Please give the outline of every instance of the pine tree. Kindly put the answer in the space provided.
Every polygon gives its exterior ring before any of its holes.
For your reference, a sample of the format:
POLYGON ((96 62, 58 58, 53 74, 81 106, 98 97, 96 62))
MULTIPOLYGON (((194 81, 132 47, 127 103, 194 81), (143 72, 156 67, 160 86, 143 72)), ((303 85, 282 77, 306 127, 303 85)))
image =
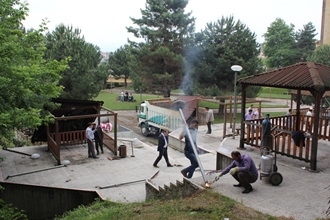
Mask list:
POLYGON ((138 78, 144 88, 143 90, 151 92, 164 92, 164 96, 170 96, 170 89, 177 88, 181 83, 182 77, 184 73, 184 65, 183 50, 185 46, 185 39, 189 37, 194 30, 194 18, 190 17, 192 13, 185 13, 185 8, 188 4, 188 0, 146 0, 146 8, 141 11, 142 17, 138 19, 130 18, 138 27, 137 28, 127 27, 128 32, 133 33, 135 37, 142 38, 145 42, 139 44, 131 42, 135 49, 135 53, 138 57, 135 61, 140 63, 132 65, 137 69, 132 70, 135 75, 133 78, 138 78))

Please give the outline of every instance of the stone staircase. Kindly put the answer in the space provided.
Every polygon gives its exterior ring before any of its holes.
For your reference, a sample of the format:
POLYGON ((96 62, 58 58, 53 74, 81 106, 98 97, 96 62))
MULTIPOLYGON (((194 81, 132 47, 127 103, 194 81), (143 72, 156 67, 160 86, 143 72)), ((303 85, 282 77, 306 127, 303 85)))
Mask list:
POLYGON ((168 199, 183 198, 187 197, 195 193, 200 190, 204 190, 204 188, 192 182, 188 179, 184 177, 182 182, 177 180, 176 184, 172 183, 171 182, 169 186, 167 185, 157 187, 155 184, 153 184, 151 179, 147 179, 145 182, 146 192, 146 201, 155 199, 168 200, 168 199))

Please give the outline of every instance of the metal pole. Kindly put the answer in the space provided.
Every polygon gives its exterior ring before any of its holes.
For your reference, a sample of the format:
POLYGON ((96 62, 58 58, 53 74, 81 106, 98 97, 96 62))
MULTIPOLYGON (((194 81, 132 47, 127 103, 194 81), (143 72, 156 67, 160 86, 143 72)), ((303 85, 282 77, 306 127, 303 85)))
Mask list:
POLYGON ((235 139, 236 133, 236 122, 237 106, 237 101, 236 92, 237 94, 236 89, 237 73, 235 70, 235 74, 234 89, 234 112, 233 127, 232 134, 233 132, 233 139, 235 139))
POLYGON ((209 183, 208 182, 206 178, 204 169, 203 169, 201 161, 200 161, 196 147, 193 141, 190 133, 189 130, 187 123, 186 123, 184 115, 180 107, 179 110, 179 111, 183 121, 185 125, 186 134, 188 135, 189 140, 192 147, 198 163, 200 169, 202 174, 203 179, 205 183, 209 183))

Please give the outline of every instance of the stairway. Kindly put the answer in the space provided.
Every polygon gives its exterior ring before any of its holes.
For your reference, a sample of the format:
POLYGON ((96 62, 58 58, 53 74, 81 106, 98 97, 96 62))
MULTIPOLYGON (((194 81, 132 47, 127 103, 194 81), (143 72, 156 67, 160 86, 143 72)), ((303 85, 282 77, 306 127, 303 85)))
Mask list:
POLYGON ((150 179, 145 180, 146 192, 146 201, 156 199, 166 200, 171 199, 180 198, 184 198, 194 194, 195 193, 200 190, 204 190, 204 188, 192 182, 188 179, 184 177, 182 182, 177 180, 176 184, 172 183, 171 182, 169 186, 167 185, 157 187, 150 179))

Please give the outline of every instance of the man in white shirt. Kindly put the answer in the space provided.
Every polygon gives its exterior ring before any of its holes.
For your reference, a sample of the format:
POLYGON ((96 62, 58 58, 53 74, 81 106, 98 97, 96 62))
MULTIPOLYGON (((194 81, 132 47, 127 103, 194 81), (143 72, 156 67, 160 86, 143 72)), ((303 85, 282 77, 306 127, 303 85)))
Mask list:
POLYGON ((209 107, 204 108, 206 109, 206 121, 208 130, 206 134, 211 134, 212 131, 211 126, 211 125, 214 121, 214 117, 213 112, 210 108, 209 110, 209 107))
MULTIPOLYGON (((307 135, 309 135, 311 127, 311 119, 308 118, 310 117, 306 117, 306 123, 307 129, 306 127, 307 132, 306 130, 307 135)), ((311 106, 307 112, 306 111, 306 116, 308 116, 312 117, 313 115, 313 109, 311 106)))
POLYGON ((158 146, 157 150, 159 151, 159 156, 158 156, 153 164, 154 167, 158 168, 158 163, 164 155, 165 160, 167 164, 167 167, 173 167, 170 163, 168 157, 167 151, 168 147, 168 130, 162 130, 161 133, 158 138, 158 146))
POLYGON ((86 129, 86 136, 88 147, 88 157, 90 158, 99 158, 97 157, 96 157, 95 152, 93 141, 94 139, 94 131, 92 130, 92 126, 93 127, 95 123, 90 122, 89 121, 88 126, 86 129))

